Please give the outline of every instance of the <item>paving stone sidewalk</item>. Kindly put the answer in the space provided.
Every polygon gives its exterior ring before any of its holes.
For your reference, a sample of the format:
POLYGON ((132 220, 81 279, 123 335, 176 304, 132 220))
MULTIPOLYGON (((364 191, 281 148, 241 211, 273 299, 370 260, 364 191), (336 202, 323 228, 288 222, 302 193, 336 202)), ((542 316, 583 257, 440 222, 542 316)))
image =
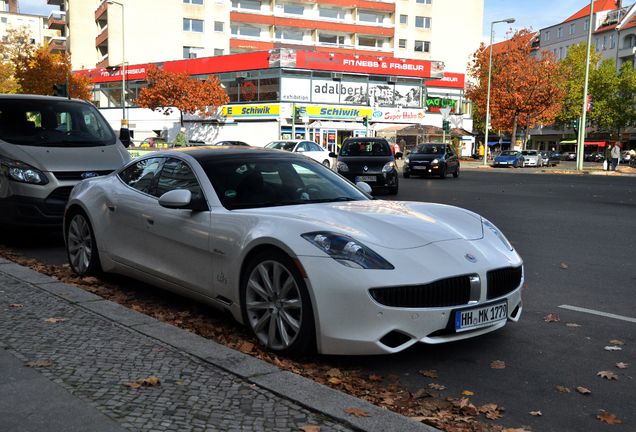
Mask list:
POLYGON ((0 430, 5 431, 245 431, 297 431, 306 425, 318 425, 321 431, 371 430, 377 431, 435 430, 288 372, 282 371, 274 366, 133 311, 0 258, 0 410, 0 430), (125 385, 150 376, 159 377, 161 385, 132 388, 125 385), (343 413, 346 407, 355 407, 368 411, 371 417, 353 417, 343 413), (40 361, 42 367, 28 368, 26 363, 40 361))

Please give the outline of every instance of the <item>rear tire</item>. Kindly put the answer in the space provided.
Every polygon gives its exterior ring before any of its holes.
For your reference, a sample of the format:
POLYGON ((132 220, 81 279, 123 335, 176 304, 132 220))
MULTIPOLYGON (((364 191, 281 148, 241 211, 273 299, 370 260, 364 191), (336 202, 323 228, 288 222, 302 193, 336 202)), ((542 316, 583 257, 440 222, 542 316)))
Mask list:
POLYGON ((240 291, 241 307, 244 322, 251 330, 261 344, 271 351, 284 355, 294 355, 309 354, 315 350, 315 326, 311 301, 303 278, 291 258, 281 251, 268 249, 256 254, 247 264, 242 274, 240 291))
POLYGON ((458 178, 460 174, 460 169, 459 165, 458 165, 454 173, 453 172, 453 177, 456 178, 458 178))
POLYGON ((66 229, 66 250, 69 263, 74 272, 81 276, 98 274, 102 271, 96 242, 93 230, 86 214, 81 210, 71 214, 66 229))

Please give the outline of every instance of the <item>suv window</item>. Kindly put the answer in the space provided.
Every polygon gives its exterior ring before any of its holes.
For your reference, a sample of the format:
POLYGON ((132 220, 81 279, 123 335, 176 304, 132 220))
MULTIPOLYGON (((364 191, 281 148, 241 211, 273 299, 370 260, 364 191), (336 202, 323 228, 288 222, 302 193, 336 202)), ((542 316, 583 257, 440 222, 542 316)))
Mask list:
POLYGON ((418 144, 412 153, 417 154, 425 154, 442 155, 448 152, 450 153, 450 150, 447 145, 441 144, 418 144))
POLYGON ((155 179, 157 176, 161 167, 164 158, 148 158, 136 162, 119 173, 120 179, 129 186, 141 192, 153 195, 155 179))
POLYGON ((190 190, 193 202, 203 200, 203 194, 200 186, 193 172, 186 162, 175 158, 169 158, 163 165, 157 183, 154 195, 158 197, 169 191, 177 189, 183 189, 190 190))
POLYGON ((386 140, 347 140, 343 145, 340 152, 340 156, 391 156, 392 154, 391 148, 386 140))
POLYGON ((13 144, 20 145, 50 147, 90 147, 112 145, 116 144, 116 138, 111 128, 96 108, 91 104, 75 101, 48 99, 16 99, 0 99, 0 139, 13 144))

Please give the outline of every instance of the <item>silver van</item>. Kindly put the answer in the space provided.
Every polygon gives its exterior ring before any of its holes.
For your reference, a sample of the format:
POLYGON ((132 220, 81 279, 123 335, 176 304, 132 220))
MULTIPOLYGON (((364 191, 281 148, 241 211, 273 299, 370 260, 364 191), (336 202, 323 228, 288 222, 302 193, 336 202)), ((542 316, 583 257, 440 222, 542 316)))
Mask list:
POLYGON ((0 95, 0 224, 35 226, 61 225, 65 206, 72 188, 82 179, 109 174, 130 160, 130 155, 99 111, 91 104, 87 102, 56 97, 24 95, 0 95))

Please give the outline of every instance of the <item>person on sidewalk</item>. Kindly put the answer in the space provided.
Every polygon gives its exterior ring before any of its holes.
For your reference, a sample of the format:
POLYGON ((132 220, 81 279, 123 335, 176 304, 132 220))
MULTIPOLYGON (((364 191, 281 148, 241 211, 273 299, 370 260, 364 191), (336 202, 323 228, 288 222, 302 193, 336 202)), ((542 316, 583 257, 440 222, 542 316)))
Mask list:
POLYGON ((618 164, 621 154, 620 155, 621 146, 620 142, 616 142, 612 148, 611 150, 612 170, 613 171, 615 171, 618 165, 618 164))
POLYGON ((608 143, 605 149, 604 156, 605 160, 603 165, 605 165, 603 167, 605 171, 609 171, 611 168, 611 150, 612 146, 608 143))

